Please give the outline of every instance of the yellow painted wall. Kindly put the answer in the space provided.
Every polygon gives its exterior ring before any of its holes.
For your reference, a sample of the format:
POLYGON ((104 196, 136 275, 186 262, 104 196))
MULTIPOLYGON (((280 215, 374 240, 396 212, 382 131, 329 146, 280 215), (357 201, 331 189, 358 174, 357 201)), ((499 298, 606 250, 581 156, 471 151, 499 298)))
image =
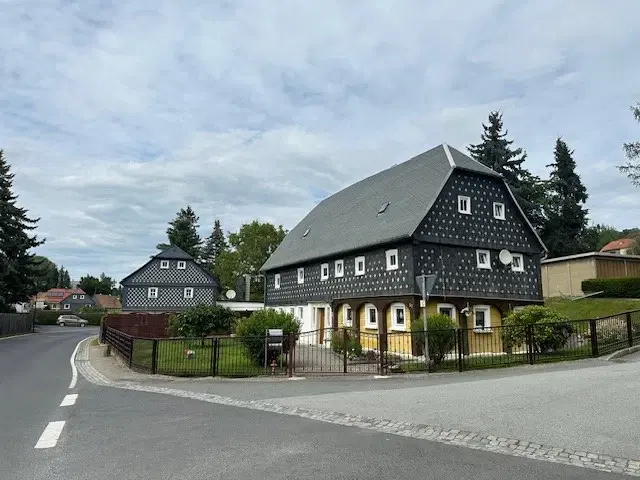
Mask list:
POLYGON ((405 303, 405 330, 392 330, 393 323, 392 318, 392 308, 388 308, 386 312, 386 322, 388 335, 387 338, 387 348, 389 353, 412 354, 412 345, 410 329, 411 319, 412 319, 410 310, 405 303))
POLYGON ((544 263, 541 265, 541 269, 543 292, 545 298, 565 295, 578 296, 583 294, 581 287, 582 281, 591 278, 597 278, 595 257, 588 257, 564 261, 544 263))

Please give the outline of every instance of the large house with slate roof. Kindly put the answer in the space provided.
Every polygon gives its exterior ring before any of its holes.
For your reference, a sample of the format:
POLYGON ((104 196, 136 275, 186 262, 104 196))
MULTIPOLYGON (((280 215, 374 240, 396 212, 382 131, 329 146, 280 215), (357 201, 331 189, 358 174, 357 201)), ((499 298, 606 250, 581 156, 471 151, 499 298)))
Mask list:
POLYGON ((122 312, 169 312, 180 311, 186 308, 200 304, 215 305, 218 293, 218 282, 214 277, 195 262, 194 258, 176 246, 171 246, 153 257, 141 267, 119 282, 123 286, 122 299, 122 312))
MULTIPOLYGON (((472 335, 498 335, 490 328, 501 324, 502 317, 513 309, 543 302, 540 261, 547 249, 520 207, 504 179, 494 171, 446 144, 442 144, 409 160, 360 181, 324 199, 290 232, 262 267, 266 280, 265 306, 292 312, 302 321, 302 332, 338 326, 351 326, 363 332, 380 333, 409 331, 411 319, 420 317, 422 313, 420 290, 414 277, 424 274, 437 274, 427 307, 427 314, 439 312, 455 317, 461 327, 472 329, 472 335), (498 259, 501 250, 510 251, 512 261, 506 265, 498 259)), ((488 341, 488 337, 478 337, 477 341, 488 341)))

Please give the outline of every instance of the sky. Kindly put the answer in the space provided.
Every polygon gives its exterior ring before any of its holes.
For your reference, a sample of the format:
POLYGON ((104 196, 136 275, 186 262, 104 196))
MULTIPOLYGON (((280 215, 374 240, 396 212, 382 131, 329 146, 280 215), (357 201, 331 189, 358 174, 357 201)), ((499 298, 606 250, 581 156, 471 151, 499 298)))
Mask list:
POLYGON ((168 222, 189 203, 200 217, 201 236, 208 236, 217 217, 226 231, 236 231, 244 223, 257 219, 291 228, 322 198, 352 183, 445 142, 461 150, 478 141, 490 110, 501 110, 510 139, 528 152, 526 167, 546 179, 557 136, 562 136, 571 148, 589 195, 590 220, 626 229, 639 226, 640 192, 615 167, 625 161, 621 144, 640 139, 640 128, 629 108, 640 99, 640 66, 638 59, 640 3, 627 0, 505 1, 432 0, 266 1, 129 0, 0 0, 0 145, 16 176, 14 185, 20 204, 40 219, 38 233, 47 242, 36 251, 68 269, 73 279, 104 272, 119 281, 157 252, 154 245, 165 241, 168 222))

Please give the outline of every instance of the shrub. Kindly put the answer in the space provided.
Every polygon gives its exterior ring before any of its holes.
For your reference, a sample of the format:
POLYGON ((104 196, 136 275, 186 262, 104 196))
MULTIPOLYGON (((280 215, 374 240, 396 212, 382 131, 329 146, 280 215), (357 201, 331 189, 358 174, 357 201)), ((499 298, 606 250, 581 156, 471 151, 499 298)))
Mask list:
POLYGON ((604 292, 599 296, 611 298, 640 298, 640 277, 621 277, 619 278, 609 278, 587 279, 582 282, 581 287, 584 292, 604 292))
POLYGON ((228 308, 217 305, 212 306, 199 304, 170 317, 169 324, 169 329, 175 336, 176 332, 179 336, 201 338, 203 343, 205 337, 213 335, 228 335, 231 331, 235 317, 234 312, 228 308))
POLYGON ((60 315, 70 315, 74 314, 89 321, 89 325, 94 326, 100 326, 103 313, 98 312, 84 313, 77 313, 61 310, 43 310, 37 309, 35 315, 35 320, 36 324, 45 325, 55 325, 57 320, 60 315))
POLYGON ((345 331, 346 333, 346 345, 348 357, 352 359, 361 356, 362 352, 362 346, 359 340, 358 333, 353 330, 346 329, 344 330, 337 330, 332 332, 331 341, 331 347, 334 352, 338 354, 343 354, 345 350, 345 331))
MULTIPOLYGON (((456 344, 456 331, 457 325, 451 317, 443 314, 437 314, 427 317, 427 324, 429 356, 434 365, 440 364, 446 355, 454 349, 456 344)), ((420 353, 424 354, 424 319, 419 317, 412 320, 411 325, 411 330, 413 339, 420 353)))
POLYGON ((533 346, 535 352, 546 352, 560 349, 566 344, 574 330, 568 318, 548 307, 533 305, 516 312, 511 313, 503 319, 502 339, 506 349, 527 344, 527 330, 531 326, 533 333, 533 346))
POLYGON ((293 347, 287 336, 293 333, 297 336, 300 331, 300 322, 290 313, 279 312, 274 309, 262 309, 254 312, 251 316, 241 319, 237 322, 235 330, 238 337, 248 351, 251 358, 255 360, 260 366, 264 366, 265 356, 265 337, 267 329, 282 329, 285 336, 283 344, 283 353, 288 353, 289 349, 293 347))

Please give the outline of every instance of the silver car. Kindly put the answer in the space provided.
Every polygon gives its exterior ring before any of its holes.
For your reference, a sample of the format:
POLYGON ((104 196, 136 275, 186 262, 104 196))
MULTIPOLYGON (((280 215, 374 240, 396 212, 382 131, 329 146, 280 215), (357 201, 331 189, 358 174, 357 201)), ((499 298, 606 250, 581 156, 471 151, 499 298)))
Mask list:
POLYGON ((57 320, 56 324, 63 327, 66 325, 78 325, 81 327, 85 327, 89 323, 88 320, 79 317, 75 315, 60 315, 57 320))

